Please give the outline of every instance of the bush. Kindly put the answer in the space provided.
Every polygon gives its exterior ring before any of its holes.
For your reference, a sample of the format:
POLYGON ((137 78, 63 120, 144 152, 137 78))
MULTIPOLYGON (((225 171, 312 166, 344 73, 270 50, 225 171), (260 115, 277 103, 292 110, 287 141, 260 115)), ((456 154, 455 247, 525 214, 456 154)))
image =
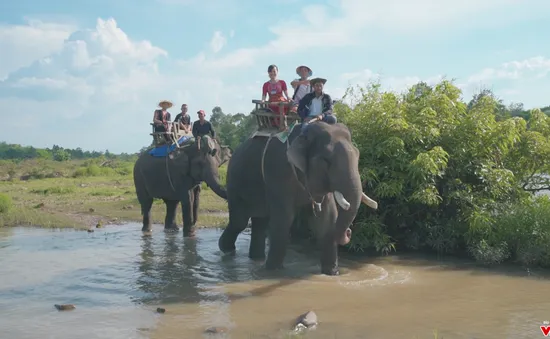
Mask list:
POLYGON ((5 213, 7 213, 13 206, 13 202, 10 196, 6 195, 7 194, 0 193, 0 214, 5 213))
POLYGON ((344 99, 351 99, 351 105, 339 103, 335 108, 338 118, 350 128, 355 143, 361 152, 360 166, 365 192, 380 203, 376 213, 362 205, 354 223, 356 240, 351 243, 351 250, 364 250, 371 247, 383 252, 401 248, 431 250, 441 253, 468 253, 482 262, 493 263, 514 259, 527 263, 550 265, 547 246, 550 221, 544 221, 550 214, 550 206, 544 198, 533 199, 533 193, 550 185, 547 175, 550 169, 550 119, 538 109, 530 111, 529 122, 520 117, 503 117, 501 102, 488 91, 482 92, 468 103, 460 101, 461 91, 449 81, 443 81, 432 87, 424 83, 416 84, 403 94, 382 92, 378 84, 349 90, 344 99))
POLYGON ((74 178, 83 177, 108 176, 116 173, 112 168, 108 167, 101 167, 95 164, 90 164, 86 166, 76 169, 73 175, 74 178))

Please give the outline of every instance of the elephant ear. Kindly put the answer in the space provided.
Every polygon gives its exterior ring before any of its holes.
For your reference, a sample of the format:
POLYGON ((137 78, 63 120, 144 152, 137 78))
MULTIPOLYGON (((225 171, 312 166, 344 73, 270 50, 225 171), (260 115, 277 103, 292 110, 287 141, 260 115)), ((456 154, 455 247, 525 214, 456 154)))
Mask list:
POLYGON ((229 161, 231 159, 232 155, 232 151, 231 147, 225 145, 220 147, 220 165, 225 163, 229 161))
POLYGON ((299 136, 292 142, 290 146, 287 150, 287 158, 290 164, 294 165, 297 168, 304 173, 306 173, 307 161, 307 154, 308 142, 306 136, 299 136))
POLYGON ((201 137, 200 144, 200 149, 207 154, 209 154, 213 156, 215 155, 217 151, 216 146, 216 141, 208 135, 206 135, 201 137))
POLYGON ((176 148, 175 150, 170 153, 169 154, 170 162, 178 167, 178 173, 187 174, 189 171, 190 164, 189 163, 190 159, 188 154, 186 153, 185 149, 180 149, 176 148))

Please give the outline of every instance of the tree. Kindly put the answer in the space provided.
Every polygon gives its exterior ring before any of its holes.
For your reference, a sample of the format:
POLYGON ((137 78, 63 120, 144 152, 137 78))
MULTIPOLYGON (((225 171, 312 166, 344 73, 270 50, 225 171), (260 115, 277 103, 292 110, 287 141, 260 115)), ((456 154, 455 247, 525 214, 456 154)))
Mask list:
MULTIPOLYGON (((538 263, 550 264, 550 234, 550 221, 525 221, 525 227, 501 228, 500 224, 513 224, 506 221, 517 217, 522 209, 542 208, 538 215, 550 218, 550 199, 547 205, 533 197, 533 192, 550 188, 550 181, 545 179, 550 171, 550 118, 537 109, 531 111, 529 123, 521 117, 512 117, 509 110, 488 89, 478 93, 466 104, 460 100, 461 91, 449 81, 443 81, 432 87, 420 82, 401 95, 383 91, 376 85, 350 92, 354 106, 338 105, 334 108, 340 120, 352 130, 353 139, 361 153, 360 166, 365 192, 379 201, 379 211, 374 215, 362 206, 355 221, 355 230, 350 249, 363 250, 370 247, 386 252, 396 247, 432 250, 451 253, 467 252, 479 260, 497 262, 508 258, 521 259, 526 253, 538 263), (534 237, 532 224, 539 225, 534 237), (519 238, 526 239, 524 243, 517 243, 519 238)), ((511 107, 518 111, 521 106, 511 107)))

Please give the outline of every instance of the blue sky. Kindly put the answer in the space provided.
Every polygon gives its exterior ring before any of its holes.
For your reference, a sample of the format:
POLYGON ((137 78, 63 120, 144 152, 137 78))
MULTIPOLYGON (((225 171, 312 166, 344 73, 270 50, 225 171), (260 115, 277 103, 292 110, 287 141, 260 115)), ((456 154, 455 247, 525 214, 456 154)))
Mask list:
POLYGON ((550 48, 547 25, 550 0, 418 0, 414 1, 398 0, 274 0, 270 1, 234 0, 48 0, 3 1, 0 7, 0 113, 2 121, 2 141, 49 148, 54 144, 72 148, 133 152, 151 142, 149 121, 159 99, 170 99, 176 104, 171 110, 174 116, 183 102, 188 104, 194 121, 199 108, 209 112, 218 105, 227 113, 248 112, 253 108, 251 100, 261 97, 261 84, 267 80, 267 65, 274 63, 280 67, 280 78, 290 83, 295 77, 295 67, 305 63, 313 69, 314 75, 328 78, 325 90, 335 98, 341 97, 347 86, 380 79, 386 89, 401 91, 421 80, 433 83, 444 77, 454 78, 467 100, 479 88, 492 88, 506 103, 523 102, 526 107, 550 106, 550 48))

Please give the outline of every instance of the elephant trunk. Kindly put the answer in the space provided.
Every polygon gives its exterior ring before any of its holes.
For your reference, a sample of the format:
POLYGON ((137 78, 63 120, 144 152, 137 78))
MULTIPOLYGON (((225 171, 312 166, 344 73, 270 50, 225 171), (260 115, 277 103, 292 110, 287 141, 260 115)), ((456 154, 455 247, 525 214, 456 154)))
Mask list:
POLYGON ((334 196, 338 204, 338 198, 336 197, 341 194, 345 199, 347 203, 347 209, 342 208, 339 203, 340 210, 339 208, 338 217, 336 221, 335 234, 335 241, 340 245, 345 245, 349 243, 351 239, 352 232, 349 227, 353 221, 357 213, 357 211, 361 202, 361 196, 362 192, 361 189, 357 190, 351 190, 343 190, 343 193, 339 191, 335 191, 334 196))
MULTIPOLYGON (((359 173, 356 166, 352 166, 343 172, 340 171, 338 174, 332 172, 331 179, 334 199, 339 208, 334 233, 336 244, 345 245, 351 240, 351 230, 349 227, 355 218, 356 215, 363 198, 362 186, 359 173)), ((342 166, 338 169, 342 170, 342 166)))
POLYGON ((204 180, 208 186, 209 187, 213 190, 215 194, 224 199, 227 200, 227 193, 225 188, 220 184, 219 179, 219 175, 217 171, 217 167, 215 167, 215 170, 211 170, 207 169, 204 174, 204 180))

